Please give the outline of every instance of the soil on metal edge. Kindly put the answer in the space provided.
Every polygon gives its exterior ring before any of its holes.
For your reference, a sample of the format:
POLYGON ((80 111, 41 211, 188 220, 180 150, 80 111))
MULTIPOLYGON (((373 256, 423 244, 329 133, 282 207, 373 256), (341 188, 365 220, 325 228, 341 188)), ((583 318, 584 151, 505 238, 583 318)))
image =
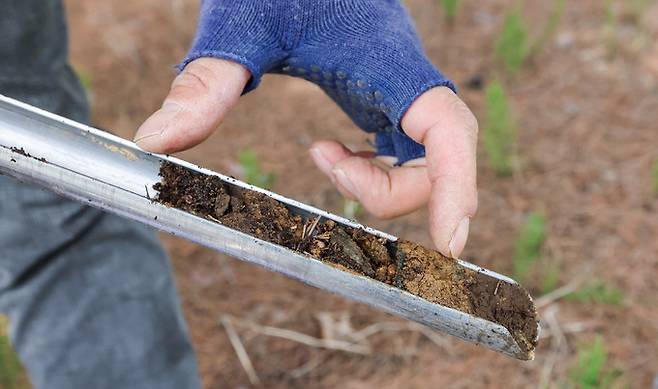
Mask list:
POLYGON ((33 156, 25 151, 23 147, 20 148, 16 147, 11 147, 10 150, 15 153, 26 157, 35 159, 41 162, 46 162, 48 161, 44 158, 38 158, 33 156))
POLYGON ((160 170, 161 182, 153 187, 159 192, 154 201, 188 212, 259 238, 288 248, 331 264, 344 270, 364 275, 412 293, 429 301, 462 311, 502 325, 506 327, 524 351, 530 351, 536 346, 537 328, 536 310, 527 292, 522 287, 493 278, 459 265, 455 260, 410 241, 400 240, 392 242, 359 229, 348 227, 326 219, 305 219, 298 215, 293 215, 284 204, 263 194, 225 183, 218 177, 199 173, 169 162, 163 162, 160 170))

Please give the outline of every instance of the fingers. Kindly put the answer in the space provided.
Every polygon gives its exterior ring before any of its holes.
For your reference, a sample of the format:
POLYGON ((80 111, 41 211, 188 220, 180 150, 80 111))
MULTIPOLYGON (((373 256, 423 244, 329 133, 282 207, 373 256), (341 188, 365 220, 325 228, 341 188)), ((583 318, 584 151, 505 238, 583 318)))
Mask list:
POLYGON ((466 105, 449 88, 439 87, 430 90, 419 97, 411 106, 402 119, 402 126, 406 134, 426 147, 427 174, 431 185, 431 193, 429 202, 430 216, 430 229, 433 240, 439 251, 451 257, 458 257, 464 248, 468 235, 470 219, 475 213, 477 208, 476 165, 476 154, 478 125, 475 118, 466 105))
POLYGON ((371 156, 352 152, 338 142, 330 141, 321 141, 313 144, 311 154, 318 168, 330 177, 341 193, 347 198, 360 201, 366 210, 380 218, 390 218, 411 212, 419 208, 427 202, 430 192, 430 185, 425 166, 407 167, 401 167, 388 170, 383 169, 376 164, 371 156))
POLYGON ((229 61, 213 58, 200 58, 189 63, 173 82, 170 91, 161 108, 148 118, 138 130, 135 136, 135 142, 145 150, 158 153, 171 153, 187 149, 196 145, 203 141, 215 130, 229 110, 236 104, 246 84, 251 76, 248 70, 241 65, 229 61))

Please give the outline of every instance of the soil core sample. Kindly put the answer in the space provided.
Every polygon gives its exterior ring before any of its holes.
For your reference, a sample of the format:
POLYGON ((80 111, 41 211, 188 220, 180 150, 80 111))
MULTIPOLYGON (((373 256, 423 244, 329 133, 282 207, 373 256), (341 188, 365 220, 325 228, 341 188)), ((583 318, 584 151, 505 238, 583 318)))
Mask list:
POLYGON ((464 267, 455 260, 413 242, 403 240, 391 241, 359 229, 346 226, 325 218, 306 219, 293 213, 282 203, 264 194, 226 183, 216 176, 203 174, 169 162, 163 162, 160 170, 161 182, 153 186, 159 192, 153 201, 182 210, 229 227, 255 237, 290 249, 328 263, 343 270, 372 278, 409 292, 434 303, 459 310, 499 324, 507 328, 524 352, 536 348, 537 322, 535 307, 527 292, 523 288, 464 267))
POLYGON ((535 306, 526 290, 517 284, 512 284, 462 266, 455 260, 410 241, 400 240, 397 244, 399 253, 405 257, 402 273, 404 289, 429 301, 460 310, 505 326, 523 351, 534 350, 537 340, 537 322, 535 306))

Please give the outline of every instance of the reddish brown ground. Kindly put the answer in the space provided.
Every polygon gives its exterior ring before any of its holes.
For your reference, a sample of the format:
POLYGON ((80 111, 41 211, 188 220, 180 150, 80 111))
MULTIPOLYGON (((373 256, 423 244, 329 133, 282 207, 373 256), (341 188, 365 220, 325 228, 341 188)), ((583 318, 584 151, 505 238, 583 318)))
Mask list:
MULTIPOLYGON (((526 212, 542 209, 548 216, 550 231, 542 254, 561 265, 560 283, 566 284, 584 271, 624 290, 626 301, 622 306, 608 306, 561 301, 550 305, 562 326, 579 321, 588 324, 586 331, 568 334, 557 353, 550 338, 540 342, 535 362, 520 362, 444 336, 441 348, 416 332, 400 332, 372 337, 373 354, 364 356, 335 351, 326 351, 262 335, 244 328, 237 329, 265 387, 334 388, 536 387, 551 359, 557 360, 549 378, 553 385, 564 380, 575 359, 576 346, 601 334, 610 350, 610 363, 624 371, 619 381, 631 387, 648 387, 658 371, 658 199, 651 196, 649 166, 658 155, 656 121, 658 109, 658 5, 643 14, 646 30, 639 34, 627 19, 617 31, 621 45, 610 53, 601 0, 567 2, 566 14, 555 39, 507 88, 519 123, 522 170, 510 179, 497 179, 481 154, 479 171, 480 210, 472 225, 472 235, 464 256, 479 264, 501 272, 510 272, 513 241, 526 212), (310 365, 306 372, 294 369, 310 365)), ((198 354, 202 378, 207 388, 246 387, 250 384, 217 318, 226 314, 263 324, 321 336, 318 313, 348 314, 354 328, 398 319, 169 236, 162 236, 173 260, 185 311, 198 354)), ((158 107, 174 74, 172 66, 182 57, 193 32, 197 2, 189 0, 148 0, 124 2, 70 0, 72 54, 75 65, 93 80, 94 123, 129 138, 143 119, 158 107)), ((267 76, 259 90, 245 97, 210 141, 180 156, 213 169, 235 174, 237 152, 248 147, 258 152, 266 169, 276 174, 275 191, 329 210, 340 211, 343 201, 322 174, 314 169, 306 151, 312 139, 338 138, 353 146, 364 146, 366 137, 315 87, 297 79, 267 76)), ((437 1, 408 0, 431 59, 461 85, 476 73, 489 79, 493 70, 492 37, 499 30, 504 12, 517 2, 510 0, 467 1, 454 27, 444 27, 437 1)), ((425 211, 384 223, 364 215, 361 221, 397 235, 429 244, 425 211)), ((526 1, 527 16, 534 26, 544 20, 549 1, 526 1)), ((480 118, 484 117, 483 92, 462 88, 460 93, 480 118)), ((550 308, 542 307, 539 313, 545 317, 550 308)))

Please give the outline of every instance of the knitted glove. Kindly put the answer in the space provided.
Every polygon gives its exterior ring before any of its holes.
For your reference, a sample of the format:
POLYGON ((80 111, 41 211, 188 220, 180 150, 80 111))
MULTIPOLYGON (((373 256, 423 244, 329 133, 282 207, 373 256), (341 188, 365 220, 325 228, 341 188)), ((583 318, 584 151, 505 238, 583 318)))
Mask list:
POLYGON ((438 86, 455 87, 426 59, 411 21, 403 6, 396 0, 203 0, 197 32, 192 48, 179 67, 180 71, 190 62, 201 57, 212 57, 230 60, 242 64, 251 72, 252 78, 245 88, 246 93, 256 88, 264 73, 277 73, 300 77, 313 82, 325 91, 350 117, 363 130, 376 133, 375 142, 379 155, 396 157, 399 165, 425 155, 424 147, 407 136, 400 127, 401 118, 415 99, 429 89, 438 86))

